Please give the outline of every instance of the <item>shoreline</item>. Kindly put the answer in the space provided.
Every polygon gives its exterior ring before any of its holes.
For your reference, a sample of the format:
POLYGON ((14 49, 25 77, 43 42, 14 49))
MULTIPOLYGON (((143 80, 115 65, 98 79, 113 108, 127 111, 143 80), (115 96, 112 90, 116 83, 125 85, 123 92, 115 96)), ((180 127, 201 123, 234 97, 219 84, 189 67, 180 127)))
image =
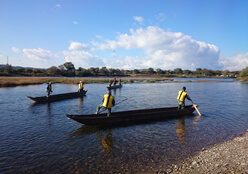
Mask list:
MULTIPOLYGON (((112 81, 114 77, 104 78, 99 78, 95 77, 89 78, 74 78, 62 77, 64 78, 58 77, 0 77, 0 87, 11 87, 22 86, 33 85, 37 85, 50 82, 51 81, 54 85, 55 83, 60 84, 78 84, 80 80, 81 81, 84 81, 85 84, 96 83, 108 83, 110 78, 112 81)), ((121 78, 122 83, 128 83, 141 82, 154 83, 163 81, 170 82, 178 82, 174 80, 176 79, 171 78, 161 77, 157 77, 152 78, 148 76, 143 78, 139 77, 125 78, 121 78)), ((193 80, 189 80, 184 82, 221 82, 223 81, 209 80, 197 80, 191 81, 193 80)), ((116 79, 119 80, 118 76, 116 79)))
POLYGON ((176 173, 187 174, 195 174, 230 173, 235 173, 248 174, 248 129, 244 134, 240 135, 229 140, 209 147, 207 149, 203 148, 199 153, 184 160, 178 164, 173 164, 166 169, 162 171, 163 170, 156 172, 159 174, 171 173, 172 174, 176 173))

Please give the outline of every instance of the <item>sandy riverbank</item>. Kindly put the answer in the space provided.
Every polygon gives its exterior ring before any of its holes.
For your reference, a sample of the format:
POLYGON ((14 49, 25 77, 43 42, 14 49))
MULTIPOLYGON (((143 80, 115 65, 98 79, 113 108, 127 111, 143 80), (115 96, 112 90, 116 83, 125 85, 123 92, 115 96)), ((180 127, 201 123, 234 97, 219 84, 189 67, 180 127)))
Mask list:
POLYGON ((158 173, 170 173, 193 174, 220 174, 225 173, 244 174, 248 174, 248 129, 245 134, 234 138, 230 140, 213 146, 206 149, 202 149, 202 151, 198 154, 185 160, 178 165, 172 165, 168 168, 163 171, 159 171, 158 173))

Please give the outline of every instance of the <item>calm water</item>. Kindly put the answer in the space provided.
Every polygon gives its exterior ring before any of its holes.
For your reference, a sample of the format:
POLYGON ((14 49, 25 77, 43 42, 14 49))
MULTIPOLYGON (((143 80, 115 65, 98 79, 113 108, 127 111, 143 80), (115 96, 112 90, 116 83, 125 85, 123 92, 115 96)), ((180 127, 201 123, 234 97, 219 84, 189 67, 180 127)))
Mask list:
MULTIPOLYGON (((45 84, 32 86, 9 88, 0 88, 0 173, 73 173, 77 172, 84 173, 154 173, 163 169, 171 163, 177 163, 205 147, 227 140, 246 131, 248 123, 247 105, 248 91, 248 84, 234 81, 228 79, 221 82, 188 82, 178 79, 177 82, 161 83, 142 83, 124 84, 124 88, 112 91, 117 102, 131 96, 132 98, 115 106, 112 111, 131 110, 149 108, 177 106, 177 93, 183 86, 187 87, 190 96, 198 107, 203 116, 198 117, 196 112, 191 116, 186 116, 182 118, 134 125, 105 128, 100 127, 83 125, 67 118, 64 114, 89 114, 95 112, 97 105, 101 103, 102 98, 106 91, 107 84, 86 84, 85 87, 88 91, 87 95, 81 99, 74 99, 45 104, 36 105, 25 96, 38 96, 45 95, 45 84)), ((76 91, 78 86, 54 84, 54 94, 76 91)), ((191 103, 187 100, 186 105, 191 103)))

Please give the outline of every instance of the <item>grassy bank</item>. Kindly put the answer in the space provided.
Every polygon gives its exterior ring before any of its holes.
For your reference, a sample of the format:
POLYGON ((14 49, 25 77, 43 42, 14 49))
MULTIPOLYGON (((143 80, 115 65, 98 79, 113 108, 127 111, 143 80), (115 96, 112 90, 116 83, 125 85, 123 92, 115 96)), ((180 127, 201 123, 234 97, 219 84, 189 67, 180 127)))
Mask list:
MULTIPOLYGON (((47 83, 49 82, 61 84, 78 84, 80 80, 81 81, 84 81, 84 83, 108 83, 109 79, 92 78, 59 78, 53 77, 55 78, 47 77, 0 77, 0 87, 11 87, 29 85, 33 85, 47 83)), ((157 78, 155 79, 121 79, 122 81, 122 83, 128 83, 126 82, 132 83, 136 81, 139 82, 143 82, 143 81, 147 82, 152 83, 160 81, 173 81, 173 79, 167 78, 157 78)), ((112 78, 111 78, 110 79, 114 79, 112 78)))
POLYGON ((236 78, 236 80, 243 82, 248 82, 248 77, 240 77, 236 78))

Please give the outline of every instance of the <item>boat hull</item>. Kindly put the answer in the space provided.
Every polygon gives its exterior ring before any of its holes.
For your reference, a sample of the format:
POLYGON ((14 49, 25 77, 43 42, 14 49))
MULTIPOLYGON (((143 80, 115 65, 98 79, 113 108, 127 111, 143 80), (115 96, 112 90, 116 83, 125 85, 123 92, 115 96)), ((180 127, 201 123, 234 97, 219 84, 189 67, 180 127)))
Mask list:
POLYGON ((110 87, 106 87, 109 89, 114 89, 121 88, 123 86, 121 85, 114 85, 110 87))
POLYGON ((97 115, 93 114, 87 115, 73 115, 67 114, 66 116, 71 119, 80 123, 87 125, 113 125, 121 123, 140 122, 148 121, 152 121, 178 117, 188 115, 193 113, 195 109, 194 107, 190 106, 186 106, 185 109, 181 110, 177 110, 177 107, 163 108, 148 109, 142 110, 125 111, 121 112, 115 112, 110 115, 111 116, 107 118, 106 113, 97 115))
POLYGON ((74 92, 61 94, 51 95, 48 97, 44 96, 40 97, 36 97, 26 96, 30 99, 36 102, 37 103, 47 103, 63 100, 69 99, 82 97, 86 95, 87 90, 85 90, 79 93, 80 92, 74 92))

